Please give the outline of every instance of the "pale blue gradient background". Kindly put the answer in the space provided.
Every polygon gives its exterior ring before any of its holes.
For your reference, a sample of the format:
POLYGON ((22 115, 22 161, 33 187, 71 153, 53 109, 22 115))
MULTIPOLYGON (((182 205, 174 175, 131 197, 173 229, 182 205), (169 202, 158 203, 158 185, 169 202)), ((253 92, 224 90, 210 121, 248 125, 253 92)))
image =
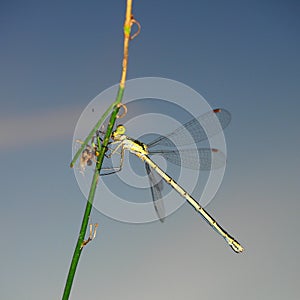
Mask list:
MULTIPOLYGON (((300 164, 299 153, 300 66, 299 53, 300 6, 298 1, 216 1, 134 1, 134 14, 142 25, 142 34, 130 44, 129 78, 145 76, 160 76, 183 82, 201 93, 213 107, 224 107, 231 111, 234 119, 226 132, 228 152, 228 161, 224 181, 217 195, 207 208, 246 248, 244 255, 235 255, 187 204, 170 217, 163 225, 158 222, 145 225, 130 225, 111 220, 94 210, 92 221, 100 223, 99 236, 83 251, 70 299, 242 299, 299 299, 300 252, 299 221, 300 204, 299 193, 300 164)), ((124 16, 125 1, 0 1, 0 97, 1 101, 0 120, 1 182, 0 233, 1 237, 0 280, 1 299, 60 299, 76 241, 85 205, 72 171, 68 166, 71 158, 71 145, 73 130, 81 111, 99 92, 119 81, 122 52, 122 27, 124 16)))

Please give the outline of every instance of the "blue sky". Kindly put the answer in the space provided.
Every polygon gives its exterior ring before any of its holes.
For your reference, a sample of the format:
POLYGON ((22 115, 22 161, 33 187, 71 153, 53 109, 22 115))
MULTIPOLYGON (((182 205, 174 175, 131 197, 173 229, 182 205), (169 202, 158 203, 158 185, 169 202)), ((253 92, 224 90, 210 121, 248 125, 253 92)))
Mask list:
MULTIPOLYGON (((70 299, 202 299, 298 299, 299 257, 299 167, 299 84, 300 76, 299 1, 214 1, 134 1, 133 13, 142 25, 142 33, 130 45, 128 78, 151 76, 170 78, 188 85, 203 95, 212 107, 224 107, 232 113, 232 121, 225 133, 228 153, 226 173, 222 185, 215 198, 206 208, 247 248, 243 255, 235 255, 189 206, 185 205, 169 217, 163 225, 158 222, 141 225, 125 224, 108 218, 97 211, 93 212, 92 220, 100 225, 98 237, 83 251, 70 299)), ((85 206, 85 202, 70 167, 73 130, 81 112, 90 101, 102 91, 119 82, 122 53, 122 26, 124 18, 125 1, 2 1, 0 5, 0 102, 0 151, 2 156, 0 219, 2 242, 0 264, 0 291, 3 299, 60 299, 85 206)))

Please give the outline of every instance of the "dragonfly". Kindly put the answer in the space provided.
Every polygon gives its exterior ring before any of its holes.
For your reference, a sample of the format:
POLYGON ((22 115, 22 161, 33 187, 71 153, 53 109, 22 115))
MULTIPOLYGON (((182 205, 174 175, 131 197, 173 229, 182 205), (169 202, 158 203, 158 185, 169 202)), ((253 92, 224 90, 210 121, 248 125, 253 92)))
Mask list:
POLYGON ((134 154, 145 163, 145 167, 149 178, 152 196, 155 210, 160 220, 163 221, 165 217, 164 206, 162 201, 162 180, 166 182, 198 212, 201 216, 227 243, 236 253, 241 253, 244 249, 236 239, 224 230, 208 212, 182 187, 156 164, 149 156, 156 154, 162 155, 165 159, 175 164, 184 166, 193 169, 207 170, 220 167, 225 163, 225 156, 222 151, 212 148, 182 149, 173 149, 174 145, 179 146, 183 146, 191 144, 191 140, 186 133, 187 129, 193 138, 193 142, 197 143, 206 139, 210 136, 217 134, 228 125, 231 119, 230 113, 224 109, 215 109, 182 125, 174 131, 164 136, 160 136, 153 141, 147 144, 129 137, 125 135, 126 129, 124 125, 118 125, 112 135, 110 145, 115 147, 110 149, 110 154, 105 156, 110 157, 118 152, 121 155, 119 167, 115 168, 110 174, 121 171, 124 159, 124 153, 126 150, 134 154), (150 150, 158 145, 164 146, 164 150, 150 150), (196 155, 201 164, 195 164, 195 159, 196 155), (161 180, 156 179, 154 174, 158 174, 161 180), (219 121, 220 125, 216 125, 216 116, 219 121), (203 128, 209 128, 208 132, 203 128))

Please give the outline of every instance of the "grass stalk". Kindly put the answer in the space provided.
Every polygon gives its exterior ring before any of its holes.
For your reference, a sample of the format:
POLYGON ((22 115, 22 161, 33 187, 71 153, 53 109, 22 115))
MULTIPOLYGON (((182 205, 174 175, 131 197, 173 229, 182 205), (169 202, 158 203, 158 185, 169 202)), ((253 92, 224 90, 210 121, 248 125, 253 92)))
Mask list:
POLYGON ((119 110, 119 105, 122 100, 124 92, 127 73, 128 57, 128 50, 132 23, 132 0, 127 0, 125 21, 124 26, 124 49, 121 78, 116 99, 109 107, 96 124, 84 141, 72 160, 70 165, 72 168, 80 155, 110 112, 112 111, 109 123, 108 124, 103 142, 100 147, 96 165, 85 210, 78 239, 75 248, 67 277, 62 300, 68 300, 71 290, 76 271, 83 248, 84 249, 83 245, 89 221, 98 182, 106 148, 108 144, 119 110))

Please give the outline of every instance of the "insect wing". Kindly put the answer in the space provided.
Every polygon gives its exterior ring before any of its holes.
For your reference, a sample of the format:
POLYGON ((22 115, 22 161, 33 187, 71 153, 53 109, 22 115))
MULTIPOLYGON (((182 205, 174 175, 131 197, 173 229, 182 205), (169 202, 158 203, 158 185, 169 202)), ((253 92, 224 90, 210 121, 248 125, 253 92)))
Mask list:
POLYGON ((163 222, 165 217, 165 209, 162 197, 161 191, 163 188, 163 179, 161 178, 157 178, 156 179, 155 174, 148 164, 145 163, 146 172, 147 172, 149 180, 151 191, 154 207, 158 217, 161 222, 163 222))
POLYGON ((197 143, 203 141, 212 136, 218 133, 223 129, 227 127, 231 120, 231 114, 227 110, 223 109, 215 109, 204 114, 198 117, 193 119, 177 128, 172 132, 164 136, 161 136, 156 139, 148 144, 148 149, 157 145, 170 147, 174 147, 174 143, 177 146, 184 146, 193 143, 197 143), (189 134, 186 134, 188 130, 189 134))
POLYGON ((196 149, 192 149, 172 150, 161 150, 149 151, 150 156, 154 154, 160 155, 173 164, 195 170, 203 170, 208 171, 206 170, 216 169, 220 168, 224 166, 226 162, 226 158, 224 153, 218 149, 204 148, 200 148, 196 149))

